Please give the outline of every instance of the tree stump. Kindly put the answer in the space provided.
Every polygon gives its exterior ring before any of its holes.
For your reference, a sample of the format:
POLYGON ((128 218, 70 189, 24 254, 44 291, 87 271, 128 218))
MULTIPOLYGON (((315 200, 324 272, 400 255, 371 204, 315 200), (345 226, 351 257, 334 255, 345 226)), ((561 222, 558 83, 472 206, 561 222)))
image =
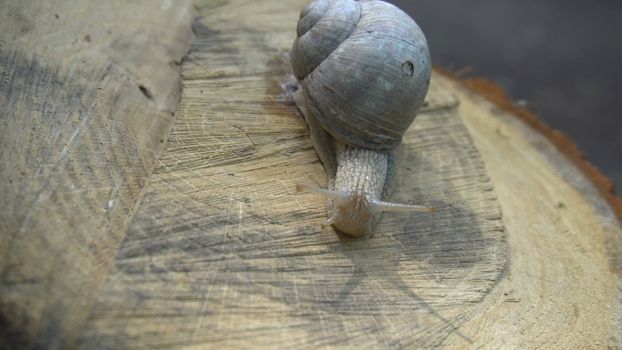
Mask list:
POLYGON ((426 103, 398 150, 396 200, 430 204, 438 209, 435 214, 385 214, 374 236, 354 239, 320 227, 326 216, 323 198, 294 192, 297 183, 326 185, 326 176, 311 145, 305 125, 294 106, 283 102, 281 84, 289 75, 288 55, 302 1, 201 1, 193 7, 189 2, 77 2, 59 0, 35 6, 11 0, 0 11, 0 205, 0 291, 0 323, 5 347, 95 348, 172 347, 227 348, 431 348, 595 348, 620 347, 621 227, 616 214, 619 199, 605 192, 583 162, 568 157, 555 137, 525 122, 524 112, 509 109, 498 94, 492 101, 481 95, 482 83, 462 82, 436 71, 426 103))

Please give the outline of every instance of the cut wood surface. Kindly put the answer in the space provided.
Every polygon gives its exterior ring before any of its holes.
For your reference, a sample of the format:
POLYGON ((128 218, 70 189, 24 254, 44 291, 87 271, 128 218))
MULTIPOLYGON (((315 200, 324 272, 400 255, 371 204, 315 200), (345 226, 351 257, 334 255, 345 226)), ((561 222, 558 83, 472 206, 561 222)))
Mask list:
MULTIPOLYGON (((239 67, 248 74, 232 73, 204 79, 202 65, 191 62, 218 62, 219 50, 209 50, 222 41, 235 47, 244 33, 220 30, 219 23, 229 23, 225 18, 209 23, 207 15, 196 27, 198 40, 184 67, 184 90, 175 124, 113 268, 98 297, 85 338, 85 348, 97 345, 117 347, 136 342, 150 346, 185 344, 208 344, 225 348, 278 347, 295 348, 306 344, 317 346, 393 346, 432 345, 439 344, 466 320, 499 278, 506 262, 506 248, 499 208, 483 163, 455 109, 457 99, 435 82, 429 105, 406 136, 397 158, 401 165, 396 190, 399 200, 430 204, 438 209, 436 214, 386 215, 375 235, 362 239, 350 239, 319 227, 326 219, 325 200, 321 197, 297 194, 294 189, 299 182, 326 186, 326 175, 312 147, 304 122, 293 106, 278 105, 278 80, 286 77, 284 69, 254 73, 258 60, 239 67), (139 307, 128 316, 128 303, 139 307)), ((280 51, 256 41, 255 55, 267 63, 280 51)), ((245 51, 241 50, 223 63, 236 64, 245 51)))
POLYGON ((180 2, 172 7, 168 1, 59 1, 3 1, 0 8, 0 228, 3 234, 0 243, 0 341, 16 346, 65 347, 76 337, 88 314, 95 296, 122 239, 171 125, 180 94, 179 64, 189 48, 192 37, 190 26, 195 15, 190 4, 180 2))
POLYGON ((326 185, 326 176, 310 142, 304 123, 279 86, 288 76, 288 57, 302 1, 201 1, 193 8, 186 3, 118 2, 86 6, 81 2, 28 7, 17 2, 0 11, 1 46, 0 117, 0 221, 2 231, 0 265, 0 324, 5 326, 3 345, 96 348, 176 347, 217 348, 430 348, 620 348, 620 245, 622 230, 611 208, 588 179, 541 134, 456 81, 435 72, 426 105, 398 148, 397 199, 436 206, 436 214, 385 214, 375 235, 356 240, 319 227, 326 215, 324 198, 294 192, 297 183, 326 185), (193 10, 199 15, 192 25, 195 36, 189 55, 179 64, 190 43, 193 10))

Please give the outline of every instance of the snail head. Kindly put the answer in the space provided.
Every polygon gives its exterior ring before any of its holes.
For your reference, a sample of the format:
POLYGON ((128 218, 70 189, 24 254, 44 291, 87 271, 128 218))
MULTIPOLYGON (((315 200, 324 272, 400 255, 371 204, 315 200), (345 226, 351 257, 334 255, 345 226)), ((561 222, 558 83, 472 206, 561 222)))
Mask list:
POLYGON ((410 204, 387 202, 377 199, 373 199, 366 193, 362 191, 355 191, 343 189, 333 190, 301 184, 296 187, 298 192, 310 192, 322 195, 332 200, 332 204, 328 207, 329 214, 326 222, 321 226, 325 228, 332 225, 340 231, 345 232, 352 236, 361 236, 369 234, 373 231, 373 227, 376 215, 389 211, 412 212, 435 212, 434 208, 410 204))

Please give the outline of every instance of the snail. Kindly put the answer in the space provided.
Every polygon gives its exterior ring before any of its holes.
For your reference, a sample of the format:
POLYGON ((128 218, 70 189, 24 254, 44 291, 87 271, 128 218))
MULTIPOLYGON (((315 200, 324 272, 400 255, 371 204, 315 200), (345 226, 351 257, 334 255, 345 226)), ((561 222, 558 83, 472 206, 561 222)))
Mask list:
POLYGON ((307 124, 313 145, 327 173, 329 181, 327 189, 306 185, 297 185, 298 192, 314 192, 328 197, 326 226, 331 225, 338 230, 351 236, 360 236, 372 233, 383 211, 419 211, 430 212, 434 209, 422 206, 389 202, 396 165, 394 151, 400 144, 404 133, 412 123, 427 94, 431 72, 430 56, 425 36, 413 19, 394 5, 378 0, 315 0, 302 9, 291 54, 292 69, 297 81, 297 87, 293 97, 307 124))

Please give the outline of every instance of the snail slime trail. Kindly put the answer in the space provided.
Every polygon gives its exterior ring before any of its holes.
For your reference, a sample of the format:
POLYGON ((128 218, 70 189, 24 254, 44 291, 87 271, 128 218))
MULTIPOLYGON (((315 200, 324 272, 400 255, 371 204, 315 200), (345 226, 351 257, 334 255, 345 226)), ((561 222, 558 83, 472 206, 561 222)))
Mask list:
POLYGON ((293 91, 293 97, 308 126, 312 143, 327 173, 329 187, 325 189, 302 184, 296 187, 298 191, 318 193, 328 198, 326 226, 330 225, 351 236, 362 236, 373 232, 382 212, 389 211, 434 211, 428 207, 409 204, 393 203, 389 201, 396 166, 393 151, 400 145, 403 135, 414 120, 428 90, 431 73, 430 55, 425 36, 413 19, 394 5, 382 1, 316 0, 305 6, 301 11, 291 55, 291 65, 299 87, 293 91))

